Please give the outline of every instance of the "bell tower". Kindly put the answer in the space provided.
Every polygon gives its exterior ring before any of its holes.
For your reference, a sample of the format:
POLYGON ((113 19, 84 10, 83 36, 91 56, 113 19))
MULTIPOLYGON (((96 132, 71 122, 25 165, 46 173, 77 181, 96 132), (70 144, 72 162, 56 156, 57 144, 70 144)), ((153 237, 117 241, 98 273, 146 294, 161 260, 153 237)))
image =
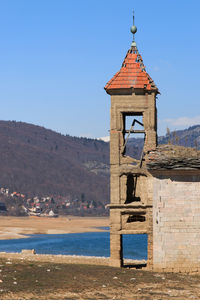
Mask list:
POLYGON ((134 14, 133 17, 133 24, 130 31, 133 35, 133 40, 120 69, 106 85, 105 90, 111 97, 110 124, 110 265, 119 267, 123 265, 123 258, 122 239, 124 234, 147 234, 148 238, 148 257, 147 264, 150 268, 152 264, 152 234, 153 230, 152 209, 152 196, 149 192, 149 184, 148 178, 149 174, 146 168, 145 161, 145 155, 151 150, 155 150, 157 143, 157 122, 156 97, 159 92, 153 81, 146 71, 141 55, 139 54, 135 40, 135 35, 137 29, 134 23, 134 14), (139 156, 137 151, 134 152, 134 139, 131 137, 137 137, 143 135, 144 141, 143 147, 139 156))

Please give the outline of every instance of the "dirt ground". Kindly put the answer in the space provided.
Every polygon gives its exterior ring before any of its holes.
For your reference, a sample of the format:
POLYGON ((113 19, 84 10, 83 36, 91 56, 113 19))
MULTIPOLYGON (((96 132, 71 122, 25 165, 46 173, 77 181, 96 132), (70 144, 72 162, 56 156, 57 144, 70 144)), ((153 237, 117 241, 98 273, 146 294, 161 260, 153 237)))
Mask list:
POLYGON ((71 216, 55 218, 39 217, 9 217, 1 216, 0 221, 0 239, 7 239, 26 238, 25 234, 59 234, 68 233, 89 232, 102 231, 97 227, 105 227, 109 226, 109 218, 103 217, 77 217, 71 216))
POLYGON ((150 299, 154 300, 177 299, 200 299, 200 275, 188 275, 168 273, 157 273, 143 270, 113 268, 106 266, 83 264, 56 263, 36 261, 29 261, 28 259, 18 260, 9 258, 0 258, 0 299, 49 299, 88 300, 105 299, 109 300, 114 299, 119 300, 123 299, 132 300, 145 300, 150 299))

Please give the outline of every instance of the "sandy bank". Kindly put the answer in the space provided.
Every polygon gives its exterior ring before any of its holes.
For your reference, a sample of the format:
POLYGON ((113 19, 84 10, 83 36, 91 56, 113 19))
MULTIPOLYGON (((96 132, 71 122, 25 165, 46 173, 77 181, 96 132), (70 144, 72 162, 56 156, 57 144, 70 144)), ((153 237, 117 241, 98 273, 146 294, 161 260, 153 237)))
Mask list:
POLYGON ((58 234, 71 233, 92 232, 96 232, 103 231, 98 227, 105 227, 109 226, 109 218, 103 217, 76 217, 72 216, 64 217, 65 216, 57 218, 33 217, 0 217, 0 240, 7 239, 12 239, 25 238, 30 234, 58 234))

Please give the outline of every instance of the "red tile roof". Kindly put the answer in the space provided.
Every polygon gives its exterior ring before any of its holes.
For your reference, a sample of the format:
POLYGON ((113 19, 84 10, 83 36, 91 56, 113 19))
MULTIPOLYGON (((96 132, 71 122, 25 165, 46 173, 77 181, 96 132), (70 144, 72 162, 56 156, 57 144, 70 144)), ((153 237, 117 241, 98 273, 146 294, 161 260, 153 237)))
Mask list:
POLYGON ((158 89, 153 81, 146 71, 143 62, 142 58, 138 51, 136 47, 132 47, 127 53, 121 68, 119 72, 116 73, 110 81, 106 84, 105 89, 108 93, 110 90, 119 89, 128 89, 132 88, 137 89, 144 89, 148 91, 155 91, 159 92, 158 89))

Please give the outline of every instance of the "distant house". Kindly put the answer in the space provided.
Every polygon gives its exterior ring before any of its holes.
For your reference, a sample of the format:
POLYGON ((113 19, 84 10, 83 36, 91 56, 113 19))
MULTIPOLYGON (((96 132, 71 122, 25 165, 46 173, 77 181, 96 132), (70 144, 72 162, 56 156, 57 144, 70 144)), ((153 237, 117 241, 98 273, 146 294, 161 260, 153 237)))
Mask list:
POLYGON ((55 214, 52 209, 49 211, 49 216, 52 217, 54 217, 55 214))
POLYGON ((11 192, 11 197, 12 197, 16 196, 17 192, 13 192, 12 194, 11 192))
POLYGON ((55 214, 52 209, 49 211, 49 217, 58 217, 58 214, 55 214))

